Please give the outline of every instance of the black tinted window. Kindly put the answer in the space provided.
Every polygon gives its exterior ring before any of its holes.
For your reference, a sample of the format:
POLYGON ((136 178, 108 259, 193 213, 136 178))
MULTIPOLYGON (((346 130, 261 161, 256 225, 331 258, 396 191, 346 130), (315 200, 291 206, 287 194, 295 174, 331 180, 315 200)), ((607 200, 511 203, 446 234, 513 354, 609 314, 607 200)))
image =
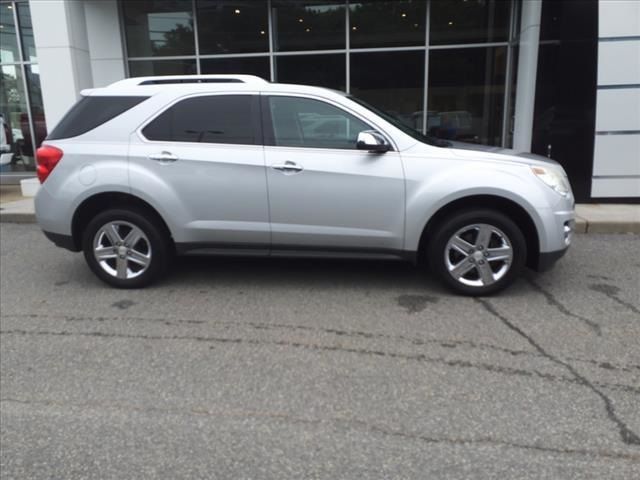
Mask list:
POLYGON ((341 109, 321 101, 305 98, 278 96, 269 97, 268 105, 273 137, 268 139, 268 143, 273 145, 315 148, 356 149, 357 136, 359 132, 372 129, 369 125, 341 109))
POLYGON ((255 144, 257 139, 255 126, 258 119, 254 113, 254 98, 250 95, 216 95, 218 96, 195 97, 181 101, 164 112, 143 129, 144 136, 150 140, 165 141, 243 144, 255 144))
POLYGON ((80 99, 63 118, 50 134, 47 138, 50 140, 74 137, 87 132, 123 113, 143 101, 149 97, 136 97, 126 96, 122 97, 110 96, 87 96, 80 99))

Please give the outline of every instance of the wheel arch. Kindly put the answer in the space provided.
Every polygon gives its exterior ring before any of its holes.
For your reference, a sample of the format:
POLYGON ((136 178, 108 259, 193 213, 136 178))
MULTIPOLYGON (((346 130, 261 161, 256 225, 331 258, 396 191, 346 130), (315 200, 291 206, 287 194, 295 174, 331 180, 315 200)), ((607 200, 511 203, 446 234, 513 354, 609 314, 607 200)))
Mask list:
POLYGON ((112 191, 99 193, 86 198, 76 209, 73 216, 71 225, 73 244, 76 251, 80 251, 82 243, 82 232, 91 219, 101 212, 108 209, 115 208, 132 209, 141 211, 153 218, 157 224, 161 227, 170 242, 171 248, 175 248, 173 240, 173 236, 169 227, 158 211, 150 204, 144 200, 134 195, 128 193, 112 191))
POLYGON ((527 252, 526 265, 531 268, 537 268, 540 254, 540 242, 539 231, 533 218, 527 210, 516 202, 510 199, 496 195, 486 194, 470 195, 456 199, 440 207, 427 221, 422 231, 419 242, 419 256, 423 258, 430 235, 443 220, 456 212, 478 208, 485 208, 498 211, 508 216, 520 229, 525 237, 527 252))

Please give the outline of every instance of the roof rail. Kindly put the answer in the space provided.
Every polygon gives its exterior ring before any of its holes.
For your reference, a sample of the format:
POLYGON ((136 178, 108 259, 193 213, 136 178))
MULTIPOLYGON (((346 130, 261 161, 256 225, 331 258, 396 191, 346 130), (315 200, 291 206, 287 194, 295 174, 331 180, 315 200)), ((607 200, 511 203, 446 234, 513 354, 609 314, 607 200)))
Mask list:
POLYGON ((140 77, 128 78, 111 84, 106 88, 114 88, 138 86, 151 85, 165 85, 180 84, 203 83, 269 83, 260 77, 252 75, 236 75, 226 74, 224 75, 180 75, 158 76, 140 77))

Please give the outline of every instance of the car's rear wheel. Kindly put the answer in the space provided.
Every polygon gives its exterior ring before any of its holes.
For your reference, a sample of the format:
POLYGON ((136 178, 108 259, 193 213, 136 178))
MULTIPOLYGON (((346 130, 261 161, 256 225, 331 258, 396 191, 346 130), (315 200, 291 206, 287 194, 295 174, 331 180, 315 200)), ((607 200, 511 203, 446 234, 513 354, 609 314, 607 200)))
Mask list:
POLYGON ((477 209, 461 212, 437 226, 428 245, 429 264, 436 275, 449 287, 455 291, 467 295, 488 295, 504 289, 520 274, 525 263, 526 255, 526 242, 520 228, 509 218, 498 211, 477 209))
POLYGON ((100 213, 90 221, 84 231, 82 242, 85 259, 93 272, 102 280, 110 285, 120 288, 140 288, 158 280, 166 270, 169 258, 168 242, 162 228, 137 211, 121 209, 112 209, 100 213))

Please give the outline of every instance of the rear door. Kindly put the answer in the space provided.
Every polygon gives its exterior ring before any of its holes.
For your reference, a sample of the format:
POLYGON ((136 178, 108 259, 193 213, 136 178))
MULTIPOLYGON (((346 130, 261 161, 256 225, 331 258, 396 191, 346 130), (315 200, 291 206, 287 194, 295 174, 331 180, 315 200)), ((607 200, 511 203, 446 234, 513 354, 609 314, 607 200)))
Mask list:
POLYGON ((265 159, 267 171, 272 235, 272 252, 291 250, 307 250, 382 253, 393 253, 403 249, 404 233, 404 176, 399 152, 373 153, 356 149, 356 138, 360 131, 374 129, 367 122, 339 106, 323 99, 299 96, 263 94, 262 107, 265 141, 265 159))
POLYGON ((130 184, 133 192, 142 196, 159 209, 171 224, 178 248, 229 248, 259 250, 267 254, 270 240, 266 182, 259 109, 259 94, 233 93, 201 95, 180 99, 143 126, 132 137, 130 147, 130 184))

